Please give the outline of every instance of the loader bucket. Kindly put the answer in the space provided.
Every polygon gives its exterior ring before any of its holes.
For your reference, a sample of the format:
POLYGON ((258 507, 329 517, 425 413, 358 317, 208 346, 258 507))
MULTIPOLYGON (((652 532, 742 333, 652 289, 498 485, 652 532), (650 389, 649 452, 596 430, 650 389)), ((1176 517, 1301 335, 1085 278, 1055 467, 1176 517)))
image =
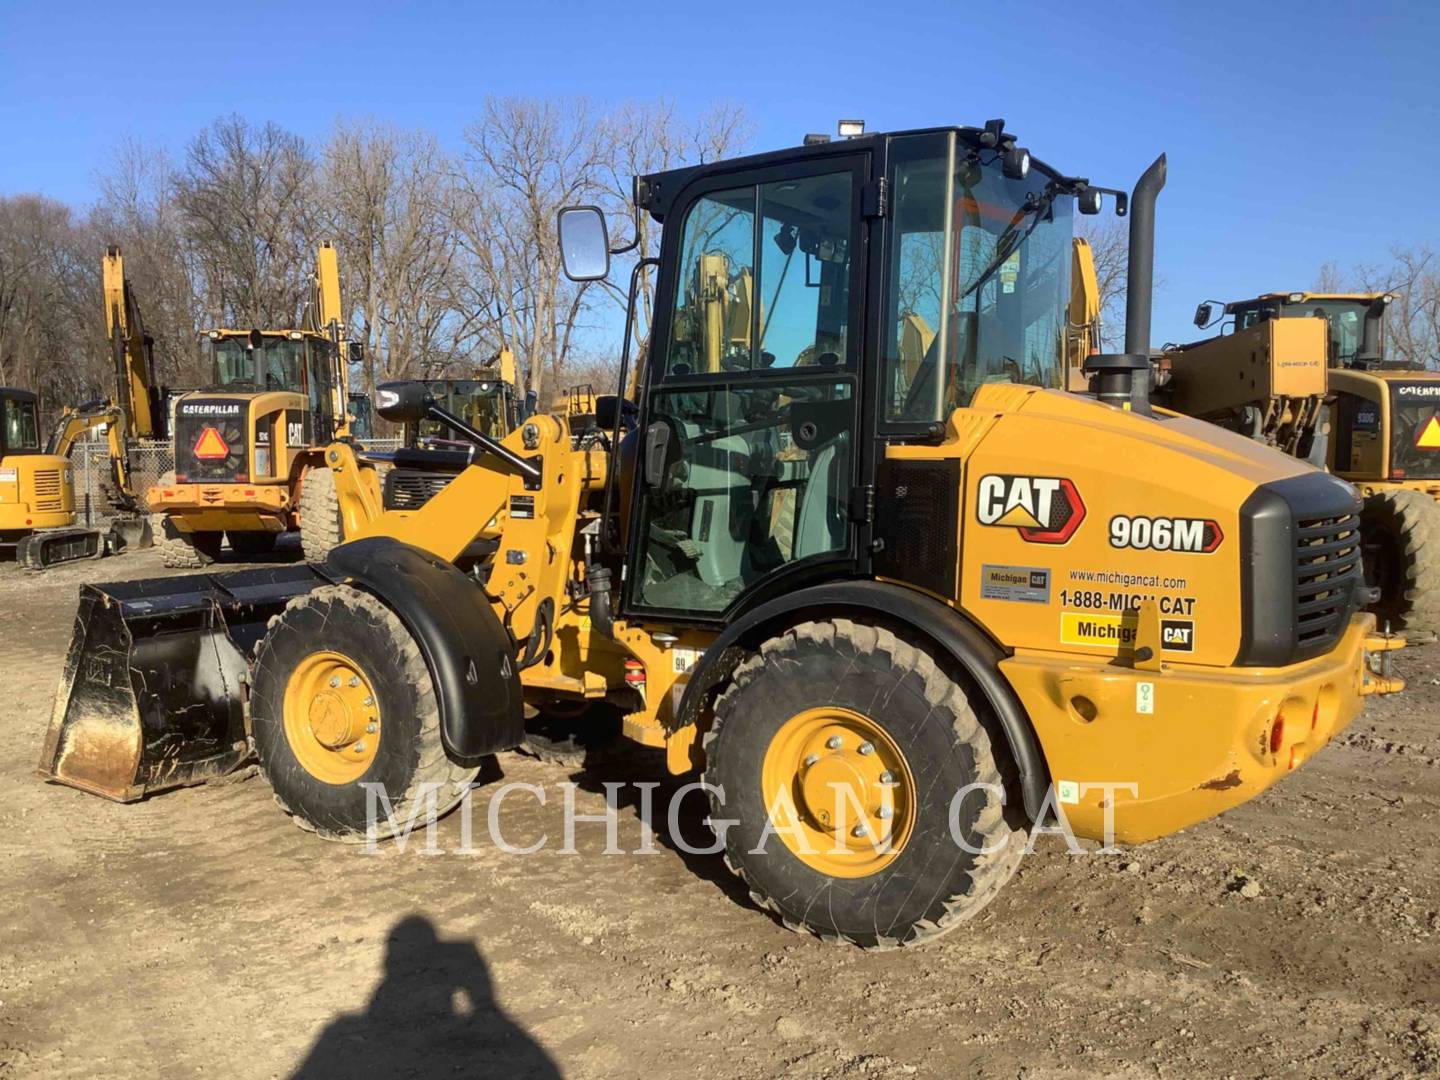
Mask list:
POLYGON ((250 755, 244 719, 244 693, 249 657, 272 615, 279 613, 289 599, 325 582, 306 565, 82 586, 74 631, 38 768, 40 776, 125 803, 164 789, 200 783, 234 770, 250 755))

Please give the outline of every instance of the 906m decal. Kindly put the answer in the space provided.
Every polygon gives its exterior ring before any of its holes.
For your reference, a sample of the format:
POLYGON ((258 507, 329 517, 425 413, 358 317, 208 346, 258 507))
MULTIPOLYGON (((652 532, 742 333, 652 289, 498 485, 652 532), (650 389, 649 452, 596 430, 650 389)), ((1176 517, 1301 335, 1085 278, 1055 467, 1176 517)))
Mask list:
POLYGON ((1212 519, 1115 515, 1109 521, 1109 542, 1112 547, 1142 550, 1186 552, 1210 554, 1215 551, 1223 540, 1223 534, 1217 522, 1212 519))
POLYGON ((1084 519, 1086 510, 1074 483, 1066 478, 992 474, 981 477, 977 489, 977 518, 981 525, 1016 528, 1022 539, 1032 543, 1061 544, 1069 540, 1084 519))

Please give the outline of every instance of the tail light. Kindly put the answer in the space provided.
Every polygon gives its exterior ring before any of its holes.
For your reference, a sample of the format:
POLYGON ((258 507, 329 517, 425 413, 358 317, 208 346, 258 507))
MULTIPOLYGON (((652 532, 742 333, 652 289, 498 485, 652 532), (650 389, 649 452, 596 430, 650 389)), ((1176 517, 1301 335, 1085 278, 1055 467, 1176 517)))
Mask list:
POLYGON ((1270 752, 1277 755, 1283 742, 1284 728, 1284 720, 1283 715, 1278 714, 1270 731, 1270 752))
POLYGON ((627 659, 624 663, 624 680, 627 685, 638 688, 643 688, 646 682, 646 675, 643 664, 639 661, 634 659, 627 659))

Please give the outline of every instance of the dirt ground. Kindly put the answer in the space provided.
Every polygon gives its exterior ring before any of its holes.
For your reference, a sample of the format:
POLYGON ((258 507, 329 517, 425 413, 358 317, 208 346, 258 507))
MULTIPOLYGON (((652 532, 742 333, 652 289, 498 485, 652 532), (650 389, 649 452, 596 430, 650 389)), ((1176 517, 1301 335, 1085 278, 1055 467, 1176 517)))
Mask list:
MULTIPOLYGON (((1073 857, 1048 837, 983 915, 930 948, 878 954, 820 944, 786 931, 739 894, 717 856, 682 856, 662 840, 655 855, 603 856, 604 825, 579 825, 577 855, 560 854, 563 768, 508 754, 498 763, 506 778, 544 785, 552 796, 544 807, 523 794, 506 801, 504 824, 515 845, 549 836, 545 850, 525 858, 504 854, 485 841, 483 804, 476 814, 474 853, 460 855, 462 818, 441 821, 436 855, 331 845, 297 829, 275 806, 261 778, 169 793, 127 807, 36 780, 34 770, 71 627, 78 583, 162 574, 152 552, 33 575, 0 564, 0 692, 6 733, 0 751, 0 1077, 407 1076, 764 1077, 1414 1076, 1440 1073, 1440 646, 1409 651, 1397 663, 1411 690, 1375 703, 1338 741, 1262 798, 1182 834, 1114 856, 1073 857)), ((602 776, 577 775, 579 811, 603 812, 602 779, 647 779, 646 762, 628 759, 602 776)), ((633 850, 642 840, 634 807, 621 809, 620 844, 633 850)), ((700 832, 698 805, 680 828, 700 832)))

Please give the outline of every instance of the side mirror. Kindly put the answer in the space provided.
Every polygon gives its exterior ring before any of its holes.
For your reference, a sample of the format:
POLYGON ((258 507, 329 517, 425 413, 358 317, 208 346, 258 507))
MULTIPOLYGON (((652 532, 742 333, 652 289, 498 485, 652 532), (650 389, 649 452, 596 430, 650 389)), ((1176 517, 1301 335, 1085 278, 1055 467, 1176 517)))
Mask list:
POLYGON ((425 418, 427 410, 433 399, 422 382, 413 380, 383 383, 375 389, 375 412, 388 421, 401 424, 416 423, 425 418))
POLYGON ((359 341, 350 341, 346 343, 346 359, 348 363, 357 364, 363 362, 364 356, 364 344, 359 341))
POLYGON ((600 280, 607 276, 609 268, 609 250, 608 233, 604 216, 595 206, 563 207, 557 216, 558 234, 564 272, 570 280, 581 282, 600 280))
POLYGON ((1199 328, 1203 329, 1210 324, 1213 309, 1211 303, 1207 302, 1203 302, 1197 306, 1194 318, 1194 324, 1199 328))

